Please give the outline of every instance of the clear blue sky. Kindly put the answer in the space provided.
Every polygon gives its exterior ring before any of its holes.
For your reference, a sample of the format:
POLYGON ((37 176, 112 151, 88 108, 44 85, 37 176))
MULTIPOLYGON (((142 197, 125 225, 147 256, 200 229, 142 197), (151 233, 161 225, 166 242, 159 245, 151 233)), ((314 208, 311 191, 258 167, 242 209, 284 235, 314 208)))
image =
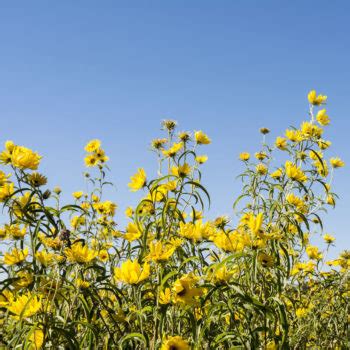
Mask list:
POLYGON ((202 129, 212 137, 213 144, 205 150, 210 157, 205 169, 204 182, 212 194, 213 204, 211 215, 232 214, 231 204, 241 188, 235 177, 242 169, 236 155, 243 150, 253 151, 258 147, 257 130, 262 126, 271 127, 273 138, 292 124, 298 124, 307 116, 307 91, 314 88, 329 96, 328 110, 333 122, 327 135, 333 142, 332 155, 341 155, 349 167, 337 171, 334 188, 341 196, 337 208, 330 211, 325 228, 337 237, 337 251, 350 247, 348 224, 350 193, 349 177, 350 155, 349 139, 350 53, 350 1, 207 1, 16 1, 0 3, 0 115, 1 121, 0 142, 10 139, 43 153, 42 170, 48 174, 50 186, 61 185, 67 197, 74 190, 83 189, 83 146, 90 138, 100 138, 111 159, 112 178, 118 189, 110 196, 120 205, 121 213, 129 203, 134 204, 137 197, 128 191, 127 182, 137 167, 144 166, 150 174, 155 167, 154 155, 146 149, 150 140, 159 135, 159 121, 165 118, 173 118, 179 121, 181 130, 202 129))

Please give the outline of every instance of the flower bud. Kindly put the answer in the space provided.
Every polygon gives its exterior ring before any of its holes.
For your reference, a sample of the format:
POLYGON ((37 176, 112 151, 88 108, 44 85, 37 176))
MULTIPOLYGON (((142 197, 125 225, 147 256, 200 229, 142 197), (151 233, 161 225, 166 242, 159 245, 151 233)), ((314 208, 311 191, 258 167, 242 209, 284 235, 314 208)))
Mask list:
POLYGON ((46 190, 43 194, 43 198, 44 200, 48 199, 51 195, 51 191, 50 190, 46 190))

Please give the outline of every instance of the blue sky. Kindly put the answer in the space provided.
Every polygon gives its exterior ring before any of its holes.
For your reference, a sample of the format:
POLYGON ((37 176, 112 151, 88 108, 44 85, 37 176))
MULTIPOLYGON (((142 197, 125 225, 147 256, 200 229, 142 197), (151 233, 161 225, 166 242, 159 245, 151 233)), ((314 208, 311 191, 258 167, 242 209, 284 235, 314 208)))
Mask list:
MULTIPOLYGON (((100 138, 106 151, 110 155, 111 179, 118 188, 110 197, 119 204, 121 214, 129 203, 134 204, 138 197, 128 191, 127 182, 137 167, 144 166, 149 173, 155 172, 156 161, 147 148, 151 139, 160 135, 159 127, 161 119, 172 118, 179 122, 181 130, 202 129, 209 134, 214 143, 205 150, 210 159, 204 167, 204 182, 211 193, 213 202, 211 215, 232 214, 232 204, 240 189, 240 183, 234 178, 242 169, 236 155, 242 150, 255 151, 258 146, 258 129, 264 125, 272 130, 271 140, 291 125, 297 125, 307 117, 307 93, 312 87, 329 96, 328 110, 332 123, 326 136, 334 142, 330 155, 340 155, 350 166, 350 150, 348 142, 350 126, 348 113, 350 72, 349 19, 350 3, 346 1, 202 1, 55 1, 1 2, 0 7, 0 117, 1 123, 0 142, 10 139, 39 151, 44 156, 41 170, 49 175, 49 186, 61 185, 67 199, 73 190, 83 189, 83 147, 90 138, 100 138)), ((350 197, 349 170, 345 167, 336 173, 334 188, 341 196, 336 209, 331 211, 326 219, 326 231, 337 236, 337 252, 350 246, 347 219, 350 197)))

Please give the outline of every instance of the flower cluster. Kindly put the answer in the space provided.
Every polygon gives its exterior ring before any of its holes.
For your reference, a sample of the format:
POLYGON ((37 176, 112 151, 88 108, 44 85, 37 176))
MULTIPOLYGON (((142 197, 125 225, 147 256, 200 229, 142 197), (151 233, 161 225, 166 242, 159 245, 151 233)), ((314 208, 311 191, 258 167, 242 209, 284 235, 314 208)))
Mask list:
POLYGON ((94 139, 89 142, 85 147, 85 151, 88 152, 84 159, 86 167, 91 167, 98 166, 102 167, 109 159, 109 158, 110 157, 106 156, 105 151, 101 148, 101 144, 100 140, 94 139))
POLYGON ((344 251, 334 260, 327 259, 328 250, 334 245, 335 237, 323 231, 324 211, 336 205, 337 196, 332 189, 335 169, 345 166, 341 158, 325 156, 332 143, 324 137, 331 120, 324 106, 327 97, 312 91, 308 94, 309 117, 296 128, 289 128, 271 144, 267 142, 270 132, 268 128, 261 128, 262 142, 254 155, 244 152, 239 155, 243 168, 241 179, 241 194, 233 203, 235 215, 231 218, 223 215, 210 220, 205 211, 210 206, 210 196, 202 181, 202 172, 209 157, 201 152, 212 141, 204 131, 178 132, 175 120, 164 120, 161 125, 165 135, 150 142, 158 163, 157 175, 153 176, 140 167, 130 179, 129 188, 140 196, 136 206, 125 208, 125 220, 116 221, 117 203, 106 196, 106 188, 112 184, 106 178, 108 157, 96 138, 85 145, 86 191, 73 191, 71 204, 62 204, 62 189, 47 187, 47 177, 37 172, 42 157, 36 152, 7 140, 0 161, 6 169, 0 171, 0 199, 4 213, 0 233, 1 264, 0 281, 0 348, 139 349, 179 350, 202 349, 344 349, 348 346, 350 252, 344 251), (315 245, 317 234, 325 241, 322 246, 315 245))

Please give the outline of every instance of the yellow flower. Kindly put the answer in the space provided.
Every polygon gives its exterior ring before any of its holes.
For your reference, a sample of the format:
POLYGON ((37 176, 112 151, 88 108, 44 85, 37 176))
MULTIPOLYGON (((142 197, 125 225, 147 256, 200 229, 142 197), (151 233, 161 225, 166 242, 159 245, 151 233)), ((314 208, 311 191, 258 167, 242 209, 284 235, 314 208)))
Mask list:
POLYGON ((15 288, 24 288, 31 284, 33 281, 33 275, 29 272, 25 270, 21 270, 16 274, 16 278, 20 278, 13 283, 13 284, 15 288))
POLYGON ((301 142, 303 139, 303 137, 300 130, 293 130, 287 129, 285 133, 286 136, 290 141, 295 142, 301 142))
POLYGON ((285 164, 286 174, 289 178, 295 181, 303 182, 307 181, 307 177, 301 169, 302 168, 298 167, 291 162, 292 161, 287 161, 285 164))
POLYGON ((172 245, 177 248, 178 247, 182 245, 183 244, 183 240, 179 238, 170 238, 168 243, 171 245, 172 245))
POLYGON ((105 156, 101 156, 103 157, 98 157, 98 161, 99 160, 101 164, 104 163, 106 163, 109 159, 109 157, 105 156))
POLYGON ((313 124, 309 122, 303 122, 301 126, 301 132, 304 137, 309 138, 315 137, 315 138, 319 139, 322 135, 323 133, 323 129, 314 124, 313 124))
POLYGON ((315 160, 314 165, 317 169, 317 173, 318 172, 320 176, 324 177, 328 177, 327 176, 329 172, 327 162, 324 160, 320 160, 322 161, 316 161, 315 160))
POLYGON ((35 329, 29 338, 29 341, 32 343, 30 347, 29 346, 29 350, 38 350, 42 347, 44 340, 44 333, 42 329, 36 328, 38 329, 35 329))
POLYGON ((128 185, 129 188, 134 192, 139 190, 145 186, 147 181, 146 176, 145 170, 143 168, 139 168, 137 173, 134 175, 130 177, 131 181, 128 185))
POLYGON ((316 161, 320 161, 318 160, 323 158, 323 153, 320 151, 317 152, 313 150, 309 152, 309 157, 314 160, 316 161))
POLYGON ((260 212, 257 216, 251 215, 248 222, 248 226, 253 233, 255 234, 259 233, 260 230, 263 222, 263 214, 261 213, 260 212))
POLYGON ((293 276, 301 272, 308 273, 313 271, 315 267, 315 263, 312 261, 308 261, 307 263, 297 262, 293 267, 291 273, 293 276))
POLYGON ((88 202, 82 202, 80 205, 82 209, 84 209, 86 212, 90 207, 90 203, 88 202))
POLYGON ((98 164, 98 160, 99 160, 97 156, 94 154, 88 154, 84 159, 85 165, 88 167, 93 167, 97 165, 98 164))
POLYGON ((134 213, 134 211, 132 207, 130 206, 128 207, 127 207, 124 213, 125 213, 126 217, 131 218, 134 213))
POLYGON ((325 126, 329 124, 330 122, 329 116, 326 113, 326 109, 323 109, 319 111, 316 116, 316 120, 318 121, 320 125, 325 126))
POLYGON ((33 197, 31 192, 25 192, 24 195, 18 198, 16 198, 13 204, 13 208, 15 213, 18 217, 23 217, 24 208, 30 203, 35 203, 35 197, 33 197))
POLYGON ((9 181, 8 180, 8 178, 12 175, 10 174, 6 175, 3 171, 0 170, 0 186, 2 186, 9 181))
POLYGON ((171 292, 170 288, 166 288, 165 290, 160 292, 159 297, 159 303, 165 305, 171 303, 171 292))
POLYGON ((296 207, 300 212, 305 213, 307 212, 307 207, 304 201, 293 193, 290 193, 286 195, 286 199, 288 203, 296 207))
MULTIPOLYGON (((160 184, 156 184, 155 187, 152 187, 151 191, 147 194, 146 199, 147 199, 153 202, 160 202, 166 199, 166 195, 168 191, 167 187, 163 184, 159 185, 160 184)), ((150 203, 149 201, 148 203, 150 203)))
POLYGON ((11 225, 5 225, 5 229, 7 233, 8 236, 10 236, 15 239, 23 239, 27 231, 26 227, 22 227, 22 229, 19 224, 13 224, 11 225))
POLYGON ((12 152, 11 157, 11 161, 13 166, 18 168, 21 169, 26 169, 37 170, 39 164, 42 157, 37 153, 25 147, 21 146, 15 146, 12 152))
POLYGON ((28 182, 34 187, 39 187, 45 185, 47 182, 47 177, 37 172, 34 172, 28 176, 28 182))
POLYGON ((109 256, 108 251, 104 249, 102 250, 100 250, 98 255, 99 259, 103 262, 106 262, 108 260, 109 256))
POLYGON ((148 278, 150 275, 150 267, 148 263, 144 263, 143 267, 139 264, 137 260, 132 261, 127 259, 121 266, 114 269, 114 278, 118 281, 123 282, 127 284, 137 284, 148 278))
POLYGON ((0 291, 0 307, 2 308, 6 307, 13 301, 14 297, 13 293, 8 289, 4 289, 1 293, 0 291))
POLYGON ((59 237, 54 238, 50 237, 45 237, 45 235, 41 233, 41 235, 39 232, 38 237, 45 247, 47 247, 51 248, 55 250, 59 250, 62 246, 62 242, 59 237))
POLYGON ((70 222, 73 229, 76 229, 81 226, 86 223, 85 217, 81 216, 74 216, 72 217, 70 222))
POLYGON ((86 144, 85 149, 85 151, 90 152, 90 153, 93 152, 97 151, 100 147, 101 145, 101 141, 97 139, 94 139, 90 141, 86 144))
POLYGON ((250 158, 250 154, 247 152, 241 152, 239 156, 240 160, 244 161, 248 161, 250 158))
POLYGON ((259 253, 258 256, 258 260, 263 267, 272 267, 274 264, 274 258, 272 256, 265 253, 259 253))
POLYGON ((160 350, 190 350, 190 347, 187 341, 186 341, 179 336, 173 336, 166 338, 163 342, 161 347, 160 350))
POLYGON ((311 259, 318 260, 322 259, 322 254, 319 252, 318 247, 314 246, 309 246, 307 247, 306 248, 306 252, 309 258, 311 259))
POLYGON ((171 171, 173 175, 180 177, 184 177, 188 175, 191 171, 191 168, 189 164, 188 163, 184 163, 184 164, 177 167, 172 167, 171 171))
POLYGON ((261 151, 262 152, 257 152, 255 153, 255 157, 259 160, 265 160, 263 159, 267 158, 267 154, 266 153, 261 151))
POLYGON ((275 179, 278 179, 282 177, 283 173, 282 169, 280 168, 270 174, 271 177, 275 179))
POLYGON ((83 246, 81 242, 80 242, 73 244, 71 248, 66 248, 64 251, 66 256, 68 260, 69 261, 73 263, 88 263, 94 259, 97 255, 97 252, 94 251, 89 249, 87 245, 83 246))
POLYGON ((322 104, 327 100, 327 96, 323 95, 317 95, 315 90, 311 90, 308 95, 308 99, 310 103, 310 104, 315 105, 317 106, 322 104))
POLYGON ((90 287, 90 283, 88 281, 80 279, 81 278, 77 278, 76 280, 76 284, 78 288, 80 288, 85 289, 90 287))
POLYGON ((0 187, 0 202, 5 202, 14 192, 14 183, 5 183, 4 185, 0 187))
POLYGON ((174 302, 177 303, 192 304, 196 302, 196 298, 202 295, 203 291, 199 288, 195 287, 196 283, 198 282, 199 278, 190 273, 183 276, 179 279, 176 280, 172 288, 173 293, 174 297, 174 302))
POLYGON ((229 270, 226 265, 224 265, 218 268, 214 265, 209 269, 208 274, 208 279, 211 280, 215 283, 226 283, 230 281, 235 272, 235 270, 229 270))
POLYGON ((324 241, 328 244, 330 244, 334 242, 335 240, 335 238, 329 234, 325 234, 323 237, 324 241))
POLYGON ((175 129, 177 125, 177 121, 168 119, 162 121, 162 126, 164 129, 170 131, 168 132, 172 132, 175 129))
POLYGON ((5 227, 1 227, 3 228, 0 227, 0 238, 2 240, 7 238, 7 233, 8 233, 5 227))
POLYGON ((10 312, 14 314, 15 315, 11 315, 14 319, 26 318, 30 317, 34 315, 38 312, 41 307, 41 301, 37 296, 32 294, 29 292, 26 294, 24 294, 11 301, 7 307, 7 308, 10 312))
MULTIPOLYGON (((150 215, 154 214, 155 209, 153 203, 149 202, 150 201, 146 201, 144 202, 143 202, 139 209, 138 214, 141 215, 150 215)), ((156 196, 157 198, 155 199, 159 199, 159 195, 160 193, 158 192, 156 196)), ((148 199, 150 199, 150 194, 151 196, 150 192, 148 195, 148 199)))
POLYGON ((183 142, 185 143, 189 141, 191 137, 190 133, 185 131, 182 132, 181 131, 178 135, 178 138, 183 142))
POLYGON ((127 224, 126 231, 124 235, 124 238, 130 242, 140 238, 142 233, 141 232, 138 228, 139 227, 135 224, 131 222, 127 224))
POLYGON ((57 186, 55 188, 54 186, 53 192, 57 194, 58 195, 62 192, 61 188, 57 186))
POLYGON ((196 131, 194 135, 195 136, 195 140, 197 144, 210 144, 211 142, 210 138, 204 133, 201 131, 196 131))
POLYGON ((94 194, 91 195, 91 200, 96 203, 97 202, 99 202, 100 198, 98 195, 94 194))
MULTIPOLYGON (((99 148, 94 151, 94 152, 99 159, 100 160, 105 158, 106 157, 105 152, 102 148, 99 148)), ((108 159, 110 158, 108 157, 107 157, 108 159)))
POLYGON ((149 247, 150 251, 146 258, 148 261, 150 260, 155 262, 164 261, 168 260, 173 254, 176 250, 176 246, 170 245, 163 245, 161 241, 158 241, 154 242, 150 242, 149 247))
POLYGON ((95 203, 93 204, 93 208, 100 214, 102 215, 113 216, 115 215, 115 212, 117 208, 117 206, 114 202, 107 200, 107 201, 95 203))
POLYGON ((196 242, 202 239, 202 225, 200 221, 197 221, 194 225, 192 222, 186 223, 181 222, 180 221, 178 234, 181 236, 196 242))
POLYGON ((28 255, 28 248, 26 248, 23 250, 19 250, 16 248, 15 248, 10 252, 8 254, 8 252, 4 254, 4 263, 8 265, 13 265, 18 264, 24 261, 28 255))
POLYGON ((281 137, 277 137, 275 143, 276 147, 282 150, 285 150, 287 147, 287 140, 285 138, 281 137))
POLYGON ((258 163, 260 164, 257 164, 256 169, 257 173, 261 175, 266 175, 268 171, 267 167, 262 163, 258 163))
POLYGON ((83 195, 84 194, 83 191, 75 191, 77 192, 73 192, 72 195, 75 199, 79 200, 83 195))
POLYGON ((229 223, 230 219, 226 216, 222 215, 223 216, 217 216, 219 217, 215 218, 214 223, 213 223, 215 227, 219 228, 223 228, 224 227, 229 223))
POLYGON ((331 158, 330 160, 330 164, 331 164, 333 168, 337 168, 345 166, 344 160, 343 162, 339 157, 335 157, 337 158, 331 158))
POLYGON ((190 213, 191 218, 194 218, 195 220, 195 221, 203 219, 203 213, 201 211, 197 211, 195 210, 190 213))
POLYGON ((326 200, 327 204, 334 206, 335 205, 335 201, 334 197, 330 194, 328 195, 326 200))
POLYGON ((2 164, 6 164, 4 165, 10 164, 12 159, 11 155, 12 154, 5 150, 0 153, 0 163, 2 164))
POLYGON ((208 160, 208 156, 206 155, 200 155, 195 158, 195 159, 199 164, 203 164, 208 160))
POLYGON ((102 164, 108 161, 109 159, 109 157, 105 155, 105 154, 104 150, 100 149, 95 152, 97 153, 95 153, 100 163, 102 164))
POLYGON ((167 143, 168 140, 165 138, 161 138, 163 139, 156 139, 152 140, 151 144, 152 148, 156 149, 157 150, 162 149, 164 144, 167 143))
POLYGON ((330 147, 331 146, 331 142, 330 141, 326 141, 321 139, 321 140, 318 141, 318 145, 322 151, 323 150, 324 150, 330 147))
POLYGON ((16 145, 15 145, 13 141, 9 140, 8 139, 5 143, 5 147, 6 151, 8 151, 11 155, 13 151, 16 145))
POLYGON ((245 245, 250 247, 250 248, 255 250, 258 249, 264 248, 266 245, 266 240, 263 239, 259 237, 257 238, 252 238, 248 236, 247 243, 246 241, 245 245))
POLYGON ((51 265, 56 261, 62 260, 56 254, 47 252, 48 251, 42 250, 44 251, 36 252, 35 256, 40 263, 44 266, 46 267, 51 265))
POLYGON ((331 260, 326 262, 327 265, 330 266, 340 266, 341 264, 341 259, 334 259, 336 260, 331 260))
POLYGON ((297 308, 295 312, 295 313, 298 318, 302 318, 306 317, 309 312, 310 311, 306 308, 297 308))
POLYGON ((233 231, 229 233, 227 233, 223 231, 220 232, 214 235, 213 240, 214 244, 219 248, 225 250, 223 251, 230 252, 241 251, 245 248, 244 247, 248 245, 249 241, 249 237, 246 235, 242 234, 237 231, 233 231))
POLYGON ((162 151, 165 156, 170 157, 174 157, 183 147, 183 143, 181 142, 177 143, 174 143, 172 147, 167 150, 164 150, 162 151))

